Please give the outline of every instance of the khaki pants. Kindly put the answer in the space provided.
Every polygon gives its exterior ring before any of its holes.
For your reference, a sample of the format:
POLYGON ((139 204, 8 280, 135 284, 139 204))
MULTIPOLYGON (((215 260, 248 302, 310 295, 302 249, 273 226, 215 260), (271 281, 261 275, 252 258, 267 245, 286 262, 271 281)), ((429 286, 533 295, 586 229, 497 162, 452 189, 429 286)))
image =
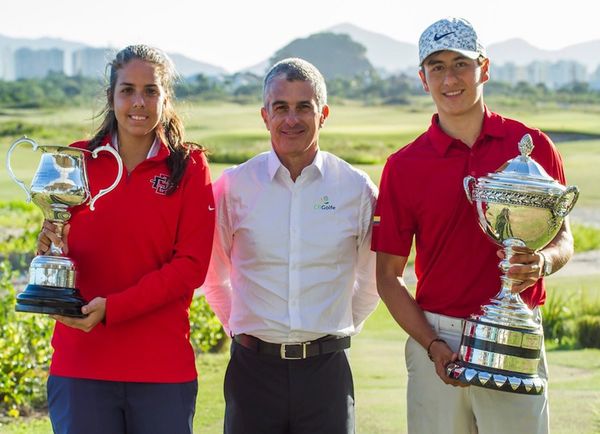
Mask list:
MULTIPOLYGON (((533 396, 492 390, 478 386, 456 387, 443 383, 437 375, 425 349, 410 337, 406 344, 406 362, 408 373, 407 401, 408 405, 408 432, 416 434, 452 433, 461 434, 473 433, 486 434, 543 434, 549 432, 549 413, 546 387, 542 395, 533 396)), ((462 319, 425 312, 427 319, 438 334, 457 353, 462 333, 462 319)), ((547 379, 547 367, 543 348, 538 373, 541 378, 547 379)))

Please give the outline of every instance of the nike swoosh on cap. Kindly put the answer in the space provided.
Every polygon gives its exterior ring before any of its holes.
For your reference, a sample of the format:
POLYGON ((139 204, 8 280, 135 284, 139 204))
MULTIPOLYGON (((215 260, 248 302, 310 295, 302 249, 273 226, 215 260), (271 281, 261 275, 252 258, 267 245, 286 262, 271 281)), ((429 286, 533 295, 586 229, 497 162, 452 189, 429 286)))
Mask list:
POLYGON ((453 31, 441 35, 435 34, 434 37, 434 41, 436 41, 436 42, 445 37, 451 34, 455 33, 455 31, 453 31))

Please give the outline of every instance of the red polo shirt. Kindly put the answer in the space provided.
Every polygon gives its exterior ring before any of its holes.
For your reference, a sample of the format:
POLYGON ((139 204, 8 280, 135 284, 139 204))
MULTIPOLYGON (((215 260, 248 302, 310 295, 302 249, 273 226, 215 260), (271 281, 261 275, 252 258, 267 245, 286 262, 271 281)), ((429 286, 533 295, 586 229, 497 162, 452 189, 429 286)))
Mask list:
MULTIPOLYGON (((486 107, 481 134, 471 148, 443 132, 438 124, 438 116, 434 115, 429 129, 414 141, 389 157, 383 171, 374 222, 372 250, 400 256, 409 256, 414 236, 416 247, 415 271, 418 280, 415 300, 423 310, 456 317, 465 317, 480 312, 480 307, 498 292, 501 285, 496 252, 499 248, 480 228, 474 207, 468 202, 463 187, 463 180, 467 175, 481 177, 495 171, 508 160, 518 156, 518 143, 524 134, 529 133, 533 139, 534 149, 531 155, 552 177, 565 184, 562 160, 556 148, 549 138, 539 130, 529 128, 521 123, 489 112, 486 107)), ((530 307, 543 304, 545 297, 544 284, 541 280, 521 294, 530 307)))

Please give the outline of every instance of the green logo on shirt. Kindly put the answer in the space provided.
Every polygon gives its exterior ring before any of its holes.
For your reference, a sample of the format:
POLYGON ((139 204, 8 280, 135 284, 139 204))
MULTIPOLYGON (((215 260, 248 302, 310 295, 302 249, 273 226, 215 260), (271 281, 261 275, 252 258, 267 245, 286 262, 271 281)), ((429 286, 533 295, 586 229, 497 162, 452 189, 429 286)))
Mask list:
POLYGON ((314 206, 315 210, 319 209, 324 210, 335 210, 336 208, 335 206, 330 203, 328 196, 323 196, 314 206))

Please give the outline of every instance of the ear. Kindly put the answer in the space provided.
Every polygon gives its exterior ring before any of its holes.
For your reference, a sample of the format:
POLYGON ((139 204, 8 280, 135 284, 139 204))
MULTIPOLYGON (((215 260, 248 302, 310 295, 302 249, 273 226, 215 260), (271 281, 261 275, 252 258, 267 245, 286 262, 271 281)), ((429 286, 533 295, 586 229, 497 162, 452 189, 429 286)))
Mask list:
POLYGON ((419 76, 421 80, 421 83, 425 92, 429 93, 429 87, 427 83, 426 76, 426 75, 423 69, 419 69, 419 76))
POLYGON ((486 58, 482 61, 481 68, 481 76, 480 80, 482 84, 488 81, 490 77, 490 62, 488 58, 486 58))
POLYGON ((328 117, 329 115, 329 107, 328 105, 324 105, 321 111, 319 127, 321 128, 328 117))
POLYGON ((266 108, 264 107, 262 107, 260 113, 267 130, 270 130, 269 126, 268 117, 268 113, 266 108))

